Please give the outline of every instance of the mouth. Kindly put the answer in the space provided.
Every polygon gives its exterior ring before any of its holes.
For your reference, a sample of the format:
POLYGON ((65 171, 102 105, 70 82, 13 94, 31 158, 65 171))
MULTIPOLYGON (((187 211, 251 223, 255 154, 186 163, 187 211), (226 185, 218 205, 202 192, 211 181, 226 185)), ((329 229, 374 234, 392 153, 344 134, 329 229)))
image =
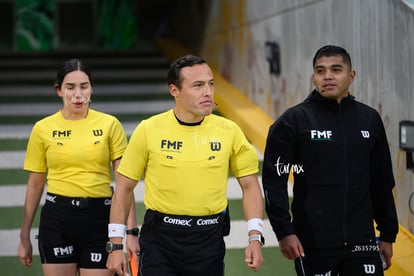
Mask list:
POLYGON ((213 102, 211 101, 204 101, 200 103, 200 105, 205 106, 212 106, 213 104, 213 102))
POLYGON ((322 87, 325 89, 330 89, 336 87, 336 85, 331 83, 327 84, 324 84, 322 87))
POLYGON ((72 98, 70 103, 75 105, 77 106, 86 105, 88 101, 82 96, 81 98, 72 98))

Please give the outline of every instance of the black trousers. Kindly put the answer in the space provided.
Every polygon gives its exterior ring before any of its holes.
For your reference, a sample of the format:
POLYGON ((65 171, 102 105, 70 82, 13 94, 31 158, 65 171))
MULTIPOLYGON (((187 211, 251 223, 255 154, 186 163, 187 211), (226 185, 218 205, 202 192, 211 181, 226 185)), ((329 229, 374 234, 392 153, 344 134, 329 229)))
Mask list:
POLYGON ((178 216, 172 216, 149 210, 145 214, 144 222, 141 230, 140 239, 141 255, 139 267, 139 276, 155 275, 172 276, 219 276, 224 275, 224 265, 225 245, 223 237, 223 229, 227 226, 223 225, 224 219, 222 214, 204 217, 178 216))
POLYGON ((384 275, 382 264, 378 250, 378 247, 375 243, 371 244, 357 245, 332 248, 305 249, 305 257, 295 259, 295 268, 297 275, 304 276, 313 276, 317 275, 326 276, 357 276, 361 275, 380 276, 384 275))

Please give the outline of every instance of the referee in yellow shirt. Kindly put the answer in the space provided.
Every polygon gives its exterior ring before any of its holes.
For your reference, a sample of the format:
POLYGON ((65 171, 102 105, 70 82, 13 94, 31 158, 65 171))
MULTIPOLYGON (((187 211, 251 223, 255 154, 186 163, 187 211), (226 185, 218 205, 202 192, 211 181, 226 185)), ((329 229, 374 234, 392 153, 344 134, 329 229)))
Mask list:
MULTIPOLYGON (((175 107, 141 122, 133 132, 118 169, 120 176, 117 180, 110 214, 109 235, 109 247, 115 248, 121 244, 125 234, 127 217, 134 188, 143 174, 145 188, 144 203, 147 210, 139 237, 140 251, 139 275, 224 275, 224 265, 225 245, 223 237, 229 233, 230 225, 226 194, 230 170, 237 179, 243 192, 243 206, 247 223, 249 243, 245 251, 245 261, 248 268, 255 271, 259 269, 263 260, 261 247, 264 242, 263 235, 263 199, 257 177, 258 167, 258 158, 255 150, 235 123, 222 117, 212 114, 214 103, 214 79, 211 69, 202 58, 188 55, 175 60, 171 65, 168 72, 169 93, 175 98, 175 107)), ((127 265, 125 257, 120 250, 110 250, 107 266, 119 275, 127 275, 127 265)))

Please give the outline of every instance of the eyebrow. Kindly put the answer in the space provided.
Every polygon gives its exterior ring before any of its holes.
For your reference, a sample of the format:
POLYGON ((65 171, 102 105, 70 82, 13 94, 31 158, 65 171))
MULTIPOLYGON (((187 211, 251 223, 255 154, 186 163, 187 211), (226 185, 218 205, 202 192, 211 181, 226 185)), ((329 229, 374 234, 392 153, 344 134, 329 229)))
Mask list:
MULTIPOLYGON (((74 83, 68 82, 63 85, 68 86, 72 86, 77 84, 78 83, 74 83)), ((91 84, 88 82, 81 82, 80 85, 91 84)))
POLYGON ((333 64, 329 66, 319 65, 317 65, 316 64, 315 69, 318 69, 330 67, 337 68, 342 68, 345 66, 342 64, 333 64))

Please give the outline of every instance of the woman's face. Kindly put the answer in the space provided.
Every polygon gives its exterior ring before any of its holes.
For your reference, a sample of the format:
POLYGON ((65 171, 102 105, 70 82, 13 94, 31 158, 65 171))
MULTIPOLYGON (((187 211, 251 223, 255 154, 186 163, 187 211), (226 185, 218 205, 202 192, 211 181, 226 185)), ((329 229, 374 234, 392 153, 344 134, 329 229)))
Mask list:
POLYGON ((65 76, 62 82, 61 86, 56 88, 57 93, 63 100, 64 105, 64 109, 69 109, 70 112, 75 113, 81 112, 88 108, 92 91, 92 87, 89 78, 87 74, 81 71, 72 71, 65 76))

